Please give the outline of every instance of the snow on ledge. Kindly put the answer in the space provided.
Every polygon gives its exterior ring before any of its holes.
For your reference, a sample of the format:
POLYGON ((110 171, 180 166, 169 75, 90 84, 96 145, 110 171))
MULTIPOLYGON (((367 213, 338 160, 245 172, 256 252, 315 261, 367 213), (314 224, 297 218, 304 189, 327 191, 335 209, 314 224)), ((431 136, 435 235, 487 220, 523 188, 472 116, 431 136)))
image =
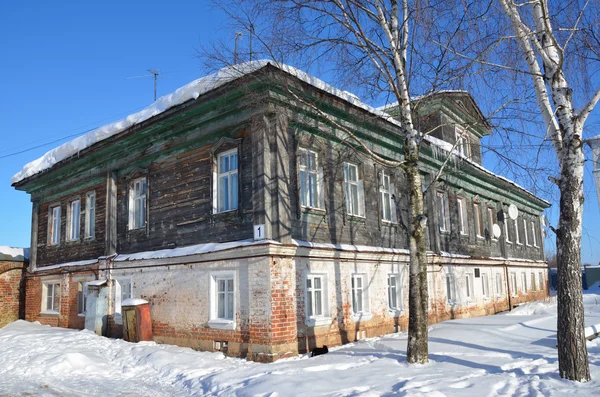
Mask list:
POLYGON ((29 259, 29 255, 30 249, 28 248, 18 248, 6 246, 0 246, 0 260, 12 260, 21 261, 29 259))
POLYGON ((313 248, 332 249, 344 251, 361 252, 387 253, 402 254, 409 254, 409 250, 405 249, 392 248, 388 248, 372 246, 345 244, 320 243, 310 242, 293 239, 292 242, 295 245, 300 247, 313 248))
POLYGON ((128 298, 121 302, 121 306, 136 306, 146 304, 148 304, 148 301, 143 299, 137 298, 128 298))
POLYGON ((90 265, 98 263, 98 259, 89 259, 91 260, 86 260, 70 262, 62 263, 48 266, 38 267, 34 269, 34 272, 36 272, 56 269, 64 267, 70 267, 83 266, 90 265))
POLYGON ((272 240, 259 240, 247 239, 237 241, 221 243, 208 243, 200 244, 177 248, 152 251, 147 251, 130 254, 120 254, 115 257, 113 261, 117 262, 153 259, 160 259, 185 256, 214 252, 247 246, 264 244, 268 243, 275 244, 281 244, 272 240))

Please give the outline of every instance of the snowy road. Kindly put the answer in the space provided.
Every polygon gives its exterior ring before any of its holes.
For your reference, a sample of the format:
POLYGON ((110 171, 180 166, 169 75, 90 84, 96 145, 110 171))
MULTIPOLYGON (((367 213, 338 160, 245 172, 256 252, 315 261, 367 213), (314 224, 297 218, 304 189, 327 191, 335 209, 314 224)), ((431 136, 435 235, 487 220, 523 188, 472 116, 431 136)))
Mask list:
MULTIPOLYGON (((135 344, 99 337, 89 332, 60 329, 19 321, 0 329, 0 396, 36 395, 43 396, 265 396, 376 396, 385 395, 434 396, 597 396, 600 385, 600 339, 588 343, 593 381, 584 385, 559 379, 556 349, 556 306, 536 303, 519 308, 512 314, 451 321, 432 326, 430 334, 430 364, 410 367, 405 363, 406 333, 366 340, 332 349, 329 354, 311 359, 305 356, 280 361, 273 364, 259 364, 224 357, 219 353, 204 353, 178 347, 149 343, 135 344)), ((585 298, 587 324, 600 323, 600 295, 588 294, 585 298)))

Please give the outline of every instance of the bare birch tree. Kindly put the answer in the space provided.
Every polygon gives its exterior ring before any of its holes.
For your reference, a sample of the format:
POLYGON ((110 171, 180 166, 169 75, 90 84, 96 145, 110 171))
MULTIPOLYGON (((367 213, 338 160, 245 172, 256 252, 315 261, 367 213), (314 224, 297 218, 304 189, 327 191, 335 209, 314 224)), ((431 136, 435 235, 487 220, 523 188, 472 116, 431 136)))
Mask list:
POLYGON ((477 31, 494 31, 489 37, 478 42, 479 46, 488 48, 486 56, 482 58, 481 53, 469 53, 474 47, 461 49, 446 47, 449 51, 475 61, 487 69, 488 83, 487 89, 493 98, 495 86, 521 95, 522 118, 533 118, 530 105, 535 104, 537 115, 543 125, 543 130, 536 138, 538 147, 547 142, 552 148, 559 171, 549 179, 557 185, 560 195, 558 228, 551 228, 556 233, 558 278, 558 313, 557 334, 560 377, 583 382, 590 380, 584 326, 580 253, 581 248, 584 162, 583 137, 586 120, 600 99, 600 87, 594 87, 593 75, 600 66, 600 6, 597 1, 585 0, 558 1, 544 0, 517 1, 513 0, 497 0, 480 6, 487 10, 486 18, 475 25, 477 31))
MULTIPOLYGON (((224 3, 215 0, 216 5, 230 15, 238 32, 252 32, 256 35, 253 48, 240 57, 240 46, 232 59, 267 57, 283 63, 290 63, 307 71, 327 73, 341 86, 350 87, 361 95, 397 103, 397 118, 402 123, 399 132, 403 139, 403 161, 389 161, 373 153, 346 129, 346 133, 376 161, 387 166, 400 167, 406 175, 410 190, 409 201, 408 237, 410 254, 409 277, 409 315, 407 357, 408 363, 424 363, 428 361, 428 307, 426 243, 425 236, 427 228, 421 177, 418 166, 420 147, 424 134, 415 127, 414 110, 417 103, 411 99, 411 86, 418 87, 418 93, 432 92, 440 88, 455 88, 470 62, 455 56, 441 46, 433 45, 434 41, 445 42, 462 40, 465 20, 456 16, 455 2, 442 0, 432 1, 385 0, 340 0, 324 1, 302 0, 279 0, 268 2, 253 0, 237 0, 224 3)), ((222 54, 227 46, 218 42, 209 52, 222 54)), ((318 108, 314 107, 315 111, 326 117, 318 108)))

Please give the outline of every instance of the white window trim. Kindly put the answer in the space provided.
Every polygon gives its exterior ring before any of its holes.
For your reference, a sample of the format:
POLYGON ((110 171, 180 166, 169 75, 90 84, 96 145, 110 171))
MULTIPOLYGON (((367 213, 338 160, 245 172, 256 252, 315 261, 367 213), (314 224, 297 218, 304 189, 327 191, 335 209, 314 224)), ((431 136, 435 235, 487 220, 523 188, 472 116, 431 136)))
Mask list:
POLYGON ((68 201, 67 214, 67 230, 66 237, 68 242, 79 241, 81 236, 80 230, 81 228, 81 198, 76 198, 68 201), (78 213, 76 218, 73 213, 73 209, 74 203, 78 203, 78 213), (78 222, 76 230, 74 229, 74 223, 77 217, 78 222), (73 231, 76 231, 77 236, 73 236, 73 231))
POLYGON ((521 275, 521 290, 523 293, 527 293, 528 292, 527 285, 527 277, 525 272, 522 272, 521 275))
POLYGON ((489 228, 489 234, 491 239, 495 241, 499 240, 494 236, 493 228, 494 222, 494 208, 492 207, 487 207, 487 211, 489 228))
POLYGON ((87 288, 87 281, 77 281, 78 291, 77 297, 78 315, 80 317, 85 317, 86 313, 87 305, 87 295, 88 297, 87 288), (80 283, 82 285, 82 289, 83 305, 83 312, 79 311, 79 296, 80 298, 79 291, 79 287, 80 283))
POLYGON ((470 141, 468 135, 465 131, 465 129, 455 124, 455 139, 457 142, 456 146, 456 150, 459 154, 468 159, 472 158, 471 157, 470 148, 470 141))
POLYGON ((460 234, 463 236, 469 236, 468 221, 467 203, 465 198, 459 197, 457 199, 458 209, 460 234))
POLYGON ((473 281, 474 275, 471 273, 466 273, 465 276, 465 293, 466 303, 470 303, 474 301, 474 285, 473 281))
POLYGON ((519 288, 518 285, 517 273, 515 272, 511 272, 510 274, 511 292, 513 297, 519 296, 518 295, 519 288))
POLYGON ((511 244, 512 244, 512 241, 510 239, 508 227, 508 211, 504 211, 504 222, 503 220, 504 228, 505 242, 511 244))
POLYGON ((482 234, 482 225, 483 225, 481 217, 481 204, 479 203, 475 203, 473 204, 474 212, 474 223, 476 231, 476 237, 483 240, 484 236, 482 234))
POLYGON ((523 243, 521 241, 520 235, 519 232, 518 218, 514 219, 514 220, 516 243, 518 245, 523 245, 523 243))
MULTIPOLYGON (((329 313, 328 286, 327 275, 323 273, 308 273, 304 279, 305 281, 304 287, 305 293, 305 302, 308 302, 309 291, 305 280, 317 278, 321 278, 321 315, 309 315, 308 308, 305 303, 305 324, 310 327, 314 327, 327 326, 331 324, 332 320, 329 313)), ((312 284, 314 286, 314 280, 312 284)), ((313 301, 314 303, 314 296, 313 301)))
POLYGON ((456 279, 455 274, 448 272, 446 272, 445 277, 445 281, 447 302, 452 305, 456 303, 457 302, 456 297, 456 279))
POLYGON ((496 294, 497 297, 502 297, 504 296, 503 279, 502 274, 500 273, 496 273, 495 276, 496 294))
POLYGON ((546 289, 545 286, 543 274, 544 273, 540 271, 539 273, 538 271, 538 279, 539 289, 540 291, 544 291, 546 289))
POLYGON ((537 292, 537 285, 535 272, 531 272, 530 288, 532 292, 537 292))
POLYGON ((351 216, 356 217, 365 218, 365 206, 364 187, 364 183, 361 178, 359 166, 356 164, 344 162, 344 185, 346 200, 346 213, 351 216), (353 208, 351 196, 351 186, 356 186, 357 196, 357 204, 358 208, 353 208), (356 177, 356 181, 348 179, 349 169, 351 168, 355 169, 356 177))
POLYGON ((379 216, 380 216, 382 221, 388 223, 397 223, 396 214, 396 206, 393 197, 394 193, 394 186, 392 182, 391 175, 382 170, 380 176, 379 197, 381 209, 379 216), (390 209, 389 219, 385 217, 385 196, 388 195, 388 198, 390 209), (388 189, 385 188, 385 181, 386 177, 388 181, 388 189))
POLYGON ((387 298, 388 312, 396 316, 403 313, 403 309, 402 282, 401 274, 397 273, 388 273, 386 280, 386 286, 387 298), (390 282, 390 277, 394 277, 394 282, 395 282, 394 286, 396 294, 396 300, 395 307, 390 307, 390 287, 389 280, 390 282))
POLYGON ((524 217, 523 219, 524 231, 525 238, 525 242, 526 246, 530 247, 531 245, 529 239, 527 228, 527 221, 524 217))
POLYGON ((145 176, 133 180, 129 182, 128 204, 128 230, 137 230, 146 228, 148 223, 149 208, 148 203, 148 178, 145 176), (135 202, 137 200, 141 200, 143 199, 145 203, 145 208, 144 221, 142 225, 136 225, 135 202), (135 192, 134 188, 135 184, 142 181, 145 181, 146 190, 144 195, 134 196, 135 192))
POLYGON ((95 239, 95 229, 96 207, 96 195, 95 191, 91 191, 86 193, 85 219, 84 238, 87 239, 95 239), (93 198, 94 204, 94 211, 93 218, 90 210, 90 204, 93 198), (92 230, 92 224, 93 226, 93 233, 92 230))
POLYGON ((131 285, 131 298, 135 297, 134 296, 133 283, 133 278, 125 276, 126 277, 117 277, 115 280, 114 311, 114 319, 116 324, 122 324, 122 284, 127 283, 131 285))
POLYGON ((61 204, 57 204, 49 206, 48 217, 48 230, 47 234, 48 236, 48 240, 47 245, 52 246, 56 246, 60 245, 61 224, 61 220, 62 214, 61 204), (55 209, 59 209, 58 210, 57 218, 55 217, 55 209), (58 220, 56 223, 56 219, 58 220))
POLYGON ((481 272, 480 277, 481 277, 482 287, 482 295, 485 300, 490 299, 492 295, 490 292, 489 281, 489 277, 487 273, 483 272, 481 272))
POLYGON ((447 203, 447 197, 445 192, 441 191, 437 191, 436 194, 438 209, 437 207, 438 213, 438 222, 440 222, 439 227, 440 232, 447 233, 450 231, 448 226, 448 217, 446 205, 447 203), (443 220, 443 225, 442 223, 443 220))
POLYGON ((299 160, 304 152, 308 158, 312 154, 315 164, 313 169, 308 169, 306 165, 302 165, 301 161, 298 161, 298 174, 300 194, 300 205, 304 208, 324 210, 323 181, 323 174, 322 170, 319 166, 319 157, 318 153, 312 150, 303 148, 298 148, 299 154, 299 160), (309 204, 310 189, 308 188, 311 174, 315 175, 316 185, 316 197, 313 197, 314 206, 309 204), (305 192, 307 197, 302 197, 302 182, 306 182, 306 187, 305 192), (301 178, 301 172, 305 172, 306 178, 301 178), (307 204, 302 204, 305 200, 307 204))
MULTIPOLYGON (((58 277, 53 277, 41 278, 42 286, 42 295, 41 310, 40 314, 47 315, 60 315, 60 310, 62 303, 62 277, 58 277), (58 308, 48 309, 47 305, 48 291, 48 285, 58 285, 59 301, 58 308)), ((56 294, 56 288, 52 291, 56 294)))
POLYGON ((533 245, 535 248, 539 248, 537 242, 536 229, 535 225, 535 221, 532 220, 530 224, 531 224, 532 237, 533 241, 533 245))
POLYGON ((208 326, 215 329, 230 330, 236 330, 236 321, 238 310, 237 306, 238 302, 238 290, 239 292, 237 272, 233 271, 215 271, 209 273, 209 301, 210 305, 208 326), (217 280, 223 278, 233 278, 234 287, 233 296, 233 320, 218 318, 218 299, 217 295, 218 291, 217 280))
MULTIPOLYGON (((239 183, 240 157, 238 148, 233 149, 218 153, 216 157, 215 171, 213 177, 213 184, 214 188, 213 193, 213 207, 214 213, 226 213, 238 210, 240 193, 239 188, 239 183), (228 183, 231 183, 231 176, 236 174, 238 179, 237 182, 238 186, 237 191, 237 197, 230 202, 232 208, 225 210, 219 210, 222 198, 220 196, 220 182, 221 176, 228 176, 228 183), (231 155, 233 153, 237 154, 237 167, 235 170, 231 170, 221 173, 219 169, 219 164, 222 157, 231 155)), ((231 196, 231 189, 228 190, 230 196, 231 196)), ((228 199, 232 199, 233 197, 228 197, 228 199)))
POLYGON ((372 318, 372 314, 369 308, 369 302, 368 285, 367 274, 363 273, 353 273, 351 276, 351 285, 350 283, 351 291, 351 296, 352 316, 353 321, 367 321, 372 318), (363 281, 361 282, 362 298, 362 311, 355 311, 354 304, 354 294, 355 288, 352 288, 352 280, 355 280, 359 278, 363 281))

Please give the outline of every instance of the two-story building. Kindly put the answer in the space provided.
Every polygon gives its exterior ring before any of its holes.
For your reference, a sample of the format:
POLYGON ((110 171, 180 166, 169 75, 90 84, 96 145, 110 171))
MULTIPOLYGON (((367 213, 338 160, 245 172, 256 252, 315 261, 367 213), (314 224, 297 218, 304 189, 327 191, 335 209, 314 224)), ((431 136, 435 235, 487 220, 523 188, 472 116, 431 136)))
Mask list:
MULTIPOLYGON (((108 336, 120 334, 122 300, 140 297, 150 302, 154 340, 205 350, 217 350, 259 361, 269 361, 303 352, 317 345, 332 345, 406 329, 408 319, 407 182, 401 170, 381 167, 336 126, 344 125, 381 156, 401 161, 403 143, 393 105, 376 110, 358 99, 296 69, 262 60, 224 69, 193 82, 119 122, 109 124, 50 151, 13 177, 13 187, 29 192, 33 204, 30 263, 27 279, 26 319, 62 327, 83 328, 85 319, 87 286, 91 280, 108 280, 108 336)), ((468 92, 439 92, 420 99, 415 112, 421 130, 429 133, 423 140, 420 164, 424 182, 428 222, 430 321, 497 313, 521 302, 547 296, 541 215, 549 203, 481 166, 480 139, 492 131, 468 92), (433 180, 449 155, 450 159, 438 181, 433 180)))

